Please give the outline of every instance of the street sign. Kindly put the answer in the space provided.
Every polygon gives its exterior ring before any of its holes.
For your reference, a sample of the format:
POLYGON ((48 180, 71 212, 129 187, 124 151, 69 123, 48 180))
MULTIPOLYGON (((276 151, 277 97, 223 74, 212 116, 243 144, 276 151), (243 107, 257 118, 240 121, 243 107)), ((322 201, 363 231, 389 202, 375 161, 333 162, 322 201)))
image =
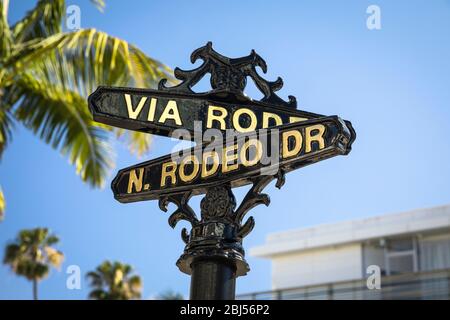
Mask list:
POLYGON ((286 173, 295 169, 338 155, 345 155, 350 151, 352 140, 351 131, 340 118, 333 116, 284 125, 267 130, 260 130, 255 133, 247 134, 243 133, 228 142, 205 144, 155 159, 120 170, 111 185, 116 199, 121 202, 130 202, 157 199, 163 195, 170 195, 189 191, 193 195, 205 193, 212 186, 228 183, 234 188, 252 183, 254 178, 261 175, 275 175, 279 171, 286 173))
POLYGON ((216 96, 204 94, 183 94, 175 92, 169 92, 146 89, 99 87, 89 98, 89 105, 95 121, 121 128, 166 136, 170 136, 175 129, 187 129, 193 141, 195 129, 202 132, 212 128, 224 131, 231 129, 241 132, 249 132, 264 128, 316 118, 323 117, 323 115, 297 110, 291 107, 275 106, 259 101, 254 101, 245 97, 238 101, 234 95, 233 103, 222 101, 216 96), (200 123, 196 129, 195 122, 200 123))
MULTIPOLYGON (((260 77, 256 71, 256 67, 260 67, 265 73, 267 68, 263 59, 253 51, 249 56, 237 59, 229 59, 219 54, 212 49, 212 45, 208 44, 192 53, 191 60, 193 64, 198 58, 205 61, 199 68, 189 71, 185 71, 175 68, 175 76, 182 81, 179 85, 172 87, 165 87, 165 79, 160 82, 158 90, 99 86, 88 98, 89 107, 95 121, 121 128, 165 136, 169 136, 177 129, 186 129, 190 134, 190 140, 195 140, 195 131, 202 132, 212 128, 224 131, 231 129, 241 132, 250 132, 260 129, 322 117, 320 114, 297 110, 295 97, 289 96, 288 103, 274 93, 284 85, 280 77, 274 82, 267 81, 260 77), (259 101, 251 99, 243 93, 247 77, 251 78, 265 96, 259 101), (214 90, 204 93, 194 93, 191 88, 207 73, 211 73, 211 85, 214 90)), ((347 125, 352 133, 352 140, 356 136, 350 122, 346 121, 347 125)))
POLYGON ((181 231, 181 238, 187 244, 177 263, 179 270, 191 276, 191 299, 234 299, 236 277, 245 275, 249 270, 242 243, 245 236, 250 233, 255 224, 254 217, 244 218, 248 211, 260 204, 270 205, 270 198, 261 192, 272 180, 277 179, 276 187, 284 185, 285 173, 335 156, 348 154, 356 135, 351 123, 336 116, 327 116, 298 110, 295 97, 289 96, 286 102, 275 93, 284 86, 281 78, 271 81, 264 80, 257 72, 257 67, 266 73, 267 67, 263 59, 253 51, 248 56, 232 59, 216 53, 210 42, 192 53, 190 62, 195 63, 198 58, 203 61, 200 67, 187 71, 176 68, 174 74, 181 83, 167 88, 165 79, 160 82, 157 90, 129 88, 100 87, 88 97, 89 107, 95 121, 126 129, 195 141, 195 147, 174 153, 120 170, 111 185, 115 198, 122 203, 158 199, 161 210, 166 211, 169 203, 175 204, 177 208, 168 218, 169 225, 174 228, 180 219, 190 222, 192 228, 189 233, 185 227, 181 231), (263 96, 258 102, 244 94, 247 78, 251 78, 263 96), (211 91, 196 94, 192 89, 206 74, 210 74, 211 91), (238 206, 231 188, 252 185, 238 206), (200 216, 189 205, 190 197, 205 194, 200 203, 200 216))

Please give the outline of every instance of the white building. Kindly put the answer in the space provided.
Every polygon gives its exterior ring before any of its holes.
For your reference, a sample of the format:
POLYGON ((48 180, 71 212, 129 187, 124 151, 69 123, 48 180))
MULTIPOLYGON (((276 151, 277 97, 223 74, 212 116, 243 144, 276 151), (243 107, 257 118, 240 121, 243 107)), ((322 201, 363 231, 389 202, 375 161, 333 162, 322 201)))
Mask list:
POLYGON ((450 286, 450 205, 437 207, 350 221, 270 234, 264 245, 250 249, 250 255, 270 259, 272 263, 272 291, 243 295, 239 298, 258 298, 304 299, 310 298, 333 299, 350 299, 443 298, 448 299, 450 286), (377 265, 381 273, 381 289, 368 290, 366 278, 373 273, 367 273, 367 267, 377 265))

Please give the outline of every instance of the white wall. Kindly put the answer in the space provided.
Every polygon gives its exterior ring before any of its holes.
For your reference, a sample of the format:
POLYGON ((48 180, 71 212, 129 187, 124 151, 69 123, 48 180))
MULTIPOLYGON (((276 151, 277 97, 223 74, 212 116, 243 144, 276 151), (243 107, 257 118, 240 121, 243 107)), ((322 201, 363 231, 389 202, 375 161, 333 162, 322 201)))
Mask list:
POLYGON ((333 247, 313 249, 300 252, 278 255, 272 257, 272 289, 279 289, 303 286, 348 280, 359 279, 363 277, 362 272, 362 252, 360 243, 350 244, 333 247))
POLYGON ((250 249, 250 255, 272 259, 272 256, 294 252, 309 250, 316 248, 360 242, 373 239, 419 233, 446 228, 450 228, 450 205, 416 210, 401 213, 378 216, 357 220, 340 222, 332 224, 321 225, 295 230, 280 232, 268 235, 265 245, 255 247, 250 249))

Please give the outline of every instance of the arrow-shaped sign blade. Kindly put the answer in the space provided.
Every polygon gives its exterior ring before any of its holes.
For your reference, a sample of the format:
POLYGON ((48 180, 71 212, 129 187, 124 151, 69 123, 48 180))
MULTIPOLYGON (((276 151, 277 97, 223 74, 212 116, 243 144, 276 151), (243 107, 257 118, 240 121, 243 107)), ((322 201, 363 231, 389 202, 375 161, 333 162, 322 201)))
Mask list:
POLYGON ((343 120, 336 116, 332 116, 279 126, 268 130, 262 129, 252 133, 238 135, 231 141, 216 141, 212 143, 198 146, 152 160, 120 170, 112 183, 112 188, 116 199, 121 202, 130 202, 156 199, 163 195, 169 195, 191 191, 192 195, 205 193, 211 186, 228 183, 233 187, 237 187, 252 183, 255 178, 261 175, 275 175, 280 171, 285 173, 316 162, 338 155, 344 155, 349 154, 354 137, 351 130, 343 120))
MULTIPOLYGON (((252 132, 259 129, 269 128, 286 124, 324 117, 323 115, 298 110, 291 108, 271 105, 264 102, 256 101, 247 98, 243 99, 231 95, 221 99, 208 93, 202 94, 185 94, 147 89, 143 89, 112 87, 98 87, 96 91, 89 96, 89 107, 95 121, 121 128, 166 136, 170 136, 177 129, 186 129, 190 134, 190 140, 194 140, 194 132, 203 132, 208 129, 214 128, 225 132, 228 128, 240 132, 252 132)), ((350 122, 344 121, 351 132, 352 139, 357 137, 350 122)))

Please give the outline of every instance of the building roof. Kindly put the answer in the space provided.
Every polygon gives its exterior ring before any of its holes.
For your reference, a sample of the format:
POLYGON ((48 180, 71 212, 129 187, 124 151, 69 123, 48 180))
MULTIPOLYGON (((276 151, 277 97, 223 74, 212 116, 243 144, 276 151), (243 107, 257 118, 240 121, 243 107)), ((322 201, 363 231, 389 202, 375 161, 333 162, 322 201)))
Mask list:
POLYGON ((422 209, 418 209, 406 212, 376 216, 368 218, 315 226, 306 228, 269 234, 264 245, 256 247, 250 249, 250 255, 269 258, 277 255, 307 250, 320 247, 332 246, 355 242, 360 242, 372 239, 411 233, 417 233, 450 227, 450 205, 422 209))

